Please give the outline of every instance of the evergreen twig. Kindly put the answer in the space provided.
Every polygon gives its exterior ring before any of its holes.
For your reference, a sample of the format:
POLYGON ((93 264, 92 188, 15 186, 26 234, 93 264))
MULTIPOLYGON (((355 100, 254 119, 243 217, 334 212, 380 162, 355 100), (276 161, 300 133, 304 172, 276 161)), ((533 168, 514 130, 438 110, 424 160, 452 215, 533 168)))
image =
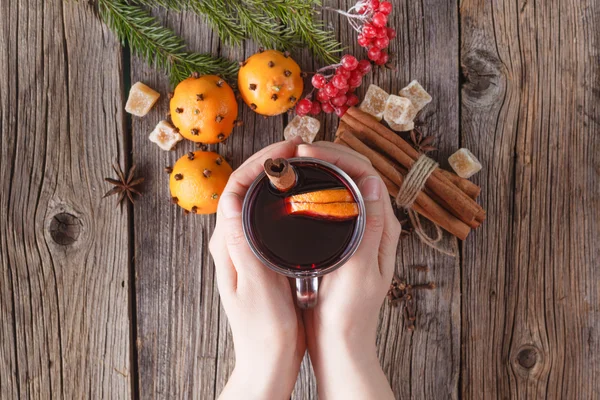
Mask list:
MULTIPOLYGON (((245 33, 243 29, 235 18, 231 18, 232 10, 230 6, 221 0, 185 0, 188 9, 199 15, 204 16, 211 27, 216 30, 219 37, 225 43, 231 45, 236 45, 241 43, 245 37, 245 33)), ((153 0, 144 0, 148 2, 153 0)))
POLYGON ((223 42, 230 45, 238 45, 246 38, 251 38, 263 47, 284 50, 300 49, 304 43, 319 59, 328 63, 338 63, 338 54, 342 49, 341 44, 336 40, 334 32, 327 31, 323 23, 317 20, 315 8, 322 7, 321 0, 170 0, 132 0, 136 3, 150 7, 160 6, 175 11, 189 10, 205 18, 209 24, 217 33, 223 42))
POLYGON ((242 0, 250 7, 254 7, 275 19, 281 20, 284 25, 299 38, 302 43, 306 44, 313 53, 322 60, 328 63, 336 63, 340 60, 337 54, 342 51, 342 46, 335 38, 334 32, 327 31, 323 23, 315 21, 315 7, 322 7, 321 0, 273 0, 269 1, 257 0, 242 0))
MULTIPOLYGON (((197 72, 201 74, 219 74, 227 78, 232 78, 237 70, 237 64, 229 60, 206 54, 191 53, 185 50, 185 42, 171 30, 164 27, 151 15, 138 4, 130 4, 125 0, 98 0, 98 10, 102 19, 117 35, 122 44, 128 44, 133 52, 144 59, 150 64, 165 70, 170 77, 172 83, 177 83, 186 78, 193 72, 197 72)), ((153 0, 159 5, 181 10, 183 4, 178 0, 153 0)))
POLYGON ((289 50, 295 48, 300 47, 301 42, 297 36, 277 19, 270 15, 263 13, 256 9, 241 3, 234 0, 232 4, 238 17, 241 28, 243 29, 247 36, 251 38, 264 47, 281 50, 289 50))

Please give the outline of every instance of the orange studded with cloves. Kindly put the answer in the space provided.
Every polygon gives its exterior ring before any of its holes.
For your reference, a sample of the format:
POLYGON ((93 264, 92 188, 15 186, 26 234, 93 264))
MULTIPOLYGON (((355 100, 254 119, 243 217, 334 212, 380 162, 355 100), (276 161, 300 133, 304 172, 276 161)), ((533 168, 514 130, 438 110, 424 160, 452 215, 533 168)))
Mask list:
POLYGON ((231 166, 218 154, 214 152, 198 151, 188 153, 179 159, 173 167, 167 167, 166 171, 170 176, 170 185, 171 201, 181 207, 188 212, 199 214, 211 214, 216 212, 219 199, 232 172, 231 166))
POLYGON ((170 115, 173 123, 179 130, 180 134, 190 141, 212 144, 222 142, 230 135, 235 125, 238 112, 238 107, 234 92, 228 84, 220 77, 213 75, 205 75, 201 76, 195 75, 180 82, 177 86, 170 101, 170 115))
POLYGON ((245 103, 253 110, 259 114, 267 116, 277 115, 285 112, 294 106, 297 101, 301 98, 303 90, 303 81, 300 66, 287 54, 272 49, 254 54, 241 64, 238 75, 238 89, 245 103))

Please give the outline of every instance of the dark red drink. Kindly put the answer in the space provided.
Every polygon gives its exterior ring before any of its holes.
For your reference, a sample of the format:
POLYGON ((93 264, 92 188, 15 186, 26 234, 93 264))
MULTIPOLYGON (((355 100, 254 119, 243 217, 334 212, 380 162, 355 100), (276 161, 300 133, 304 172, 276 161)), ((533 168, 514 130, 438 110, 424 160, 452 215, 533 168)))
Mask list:
MULTIPOLYGON (((337 214, 331 217, 313 215, 309 212, 302 214, 294 214, 290 212, 289 199, 295 195, 333 189, 339 189, 350 194, 352 202, 358 202, 351 187, 334 171, 319 164, 308 162, 297 162, 293 164, 297 175, 297 184, 290 190, 283 193, 274 188, 266 176, 259 181, 250 196, 249 203, 249 233, 258 252, 271 263, 289 270, 317 270, 328 267, 336 263, 347 253, 350 243, 356 235, 357 223, 357 216, 341 217, 337 214)), ((334 207, 327 204, 322 209, 334 207)))

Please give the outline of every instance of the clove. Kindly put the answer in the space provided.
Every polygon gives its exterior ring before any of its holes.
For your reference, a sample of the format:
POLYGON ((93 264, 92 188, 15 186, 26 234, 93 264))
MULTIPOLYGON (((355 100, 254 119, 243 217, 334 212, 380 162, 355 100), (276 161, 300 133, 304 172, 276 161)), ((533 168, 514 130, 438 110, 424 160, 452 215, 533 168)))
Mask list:
MULTIPOLYGON (((437 287, 432 281, 424 284, 409 284, 404 280, 394 275, 387 294, 388 301, 394 307, 399 305, 401 306, 405 321, 405 327, 408 331, 412 331, 416 328, 414 322, 416 319, 416 305, 413 291, 424 289, 429 290, 434 289, 437 287)), ((428 266, 418 266, 423 270, 428 270, 428 266)))

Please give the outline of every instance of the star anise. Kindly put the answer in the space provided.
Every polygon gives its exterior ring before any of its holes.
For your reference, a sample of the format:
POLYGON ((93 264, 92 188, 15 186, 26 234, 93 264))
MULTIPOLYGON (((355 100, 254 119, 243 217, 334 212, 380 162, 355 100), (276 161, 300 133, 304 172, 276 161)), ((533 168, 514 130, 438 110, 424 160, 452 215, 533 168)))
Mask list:
POLYGON ((410 137, 413 144, 416 149, 421 152, 426 154, 428 152, 437 150, 437 148, 431 145, 434 140, 434 136, 427 136, 425 137, 419 129, 415 127, 410 133, 410 137))
POLYGON ((114 172, 118 175, 118 179, 109 178, 105 178, 105 181, 110 183, 115 186, 102 197, 104 198, 115 194, 119 194, 117 202, 117 206, 120 205, 126 196, 133 205, 134 201, 133 194, 142 195, 135 187, 143 182, 144 178, 140 178, 134 179, 134 174, 136 167, 135 165, 132 166, 128 173, 124 174, 119 164, 115 163, 113 166, 114 172), (125 177, 127 175, 127 180, 125 177))

